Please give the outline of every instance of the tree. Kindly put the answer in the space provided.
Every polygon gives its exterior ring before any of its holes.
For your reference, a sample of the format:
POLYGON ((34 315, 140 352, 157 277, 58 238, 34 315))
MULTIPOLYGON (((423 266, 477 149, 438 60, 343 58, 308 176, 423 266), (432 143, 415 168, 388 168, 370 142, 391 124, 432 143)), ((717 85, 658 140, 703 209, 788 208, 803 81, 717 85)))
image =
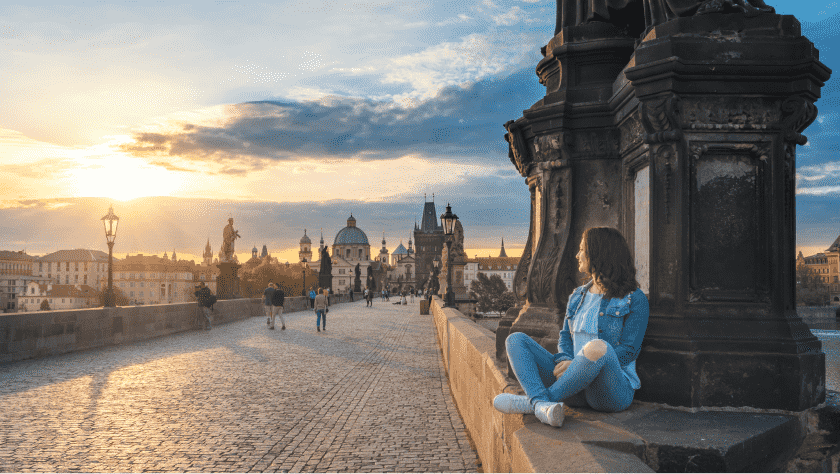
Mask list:
POLYGON ((50 311, 51 309, 49 303, 47 299, 43 299, 40 305, 40 311, 50 311))
POLYGON ((830 299, 830 291, 829 284, 823 280, 823 276, 815 272, 805 264, 798 264, 796 270, 796 299, 798 305, 813 306, 821 306, 826 304, 830 299))
MULTIPOLYGON (((113 290, 114 291, 115 303, 116 306, 125 306, 129 305, 129 299, 123 291, 118 287, 114 287, 113 290)), ((96 299, 99 305, 105 307, 105 299, 107 291, 107 287, 103 288, 104 289, 96 291, 96 299)))
POLYGON ((514 293, 511 291, 505 291, 497 300, 494 310, 500 314, 504 314, 510 308, 516 305, 516 299, 514 293))
POLYGON ((470 287, 470 297, 477 300, 477 308, 481 313, 492 312, 505 312, 512 304, 501 310, 500 308, 510 300, 501 301, 505 293, 510 293, 501 277, 495 274, 489 277, 486 274, 479 272, 476 279, 471 282, 470 287))

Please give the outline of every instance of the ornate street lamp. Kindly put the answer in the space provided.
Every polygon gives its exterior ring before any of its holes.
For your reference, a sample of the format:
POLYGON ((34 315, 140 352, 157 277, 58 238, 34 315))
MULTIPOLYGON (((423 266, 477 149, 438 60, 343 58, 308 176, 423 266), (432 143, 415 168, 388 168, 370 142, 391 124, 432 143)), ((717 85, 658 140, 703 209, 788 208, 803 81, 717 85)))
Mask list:
POLYGON ((103 222, 106 238, 109 250, 108 269, 108 286, 104 304, 105 307, 111 307, 115 306, 115 301, 113 289, 113 248, 119 221, 119 217, 114 214, 112 206, 109 206, 108 214, 101 219, 103 222))
POLYGON ((458 218, 456 215, 451 212, 451 206, 447 203, 446 212, 441 215, 441 220, 447 240, 446 242, 447 248, 447 288, 444 300, 445 300, 444 307, 455 307, 454 294, 452 290, 452 262, 451 249, 454 235, 455 223, 458 218))

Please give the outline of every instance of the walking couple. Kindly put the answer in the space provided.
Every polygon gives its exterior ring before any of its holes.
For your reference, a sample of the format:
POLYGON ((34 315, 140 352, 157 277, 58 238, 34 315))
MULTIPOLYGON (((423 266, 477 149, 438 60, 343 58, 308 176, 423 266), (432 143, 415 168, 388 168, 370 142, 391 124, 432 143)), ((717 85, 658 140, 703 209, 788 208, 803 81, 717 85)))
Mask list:
POLYGON ((267 324, 271 330, 275 330, 275 317, 279 315, 282 325, 281 330, 286 330, 283 314, 285 294, 283 290, 269 279, 268 286, 264 291, 264 305, 267 318, 267 324))

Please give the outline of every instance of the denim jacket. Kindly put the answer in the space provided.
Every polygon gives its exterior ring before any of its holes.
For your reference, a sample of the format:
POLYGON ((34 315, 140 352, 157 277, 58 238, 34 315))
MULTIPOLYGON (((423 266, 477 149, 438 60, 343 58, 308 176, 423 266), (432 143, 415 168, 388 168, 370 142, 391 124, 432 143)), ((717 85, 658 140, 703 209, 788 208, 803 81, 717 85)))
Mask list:
MULTIPOLYGON (((603 299, 599 310, 598 325, 599 338, 610 344, 616 353, 621 366, 626 366, 635 361, 638 356, 648 323, 649 313, 649 302, 640 288, 621 298, 603 299)), ((555 364, 561 361, 574 359, 573 343, 570 330, 570 323, 577 315, 583 301, 583 296, 594 283, 590 282, 575 289, 569 298, 564 322, 558 342, 558 354, 553 355, 555 364)))

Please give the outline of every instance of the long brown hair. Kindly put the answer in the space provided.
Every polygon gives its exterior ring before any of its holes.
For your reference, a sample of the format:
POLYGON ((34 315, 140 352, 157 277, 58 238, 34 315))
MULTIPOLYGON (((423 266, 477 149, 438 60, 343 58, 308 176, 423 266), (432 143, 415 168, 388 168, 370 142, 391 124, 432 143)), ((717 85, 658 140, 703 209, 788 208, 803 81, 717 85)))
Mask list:
POLYGON ((590 278, 594 279, 598 284, 605 288, 607 298, 621 298, 634 291, 639 287, 636 277, 636 269, 627 242, 619 231, 610 227, 594 227, 586 230, 583 235, 584 248, 589 265, 588 273, 590 278))

